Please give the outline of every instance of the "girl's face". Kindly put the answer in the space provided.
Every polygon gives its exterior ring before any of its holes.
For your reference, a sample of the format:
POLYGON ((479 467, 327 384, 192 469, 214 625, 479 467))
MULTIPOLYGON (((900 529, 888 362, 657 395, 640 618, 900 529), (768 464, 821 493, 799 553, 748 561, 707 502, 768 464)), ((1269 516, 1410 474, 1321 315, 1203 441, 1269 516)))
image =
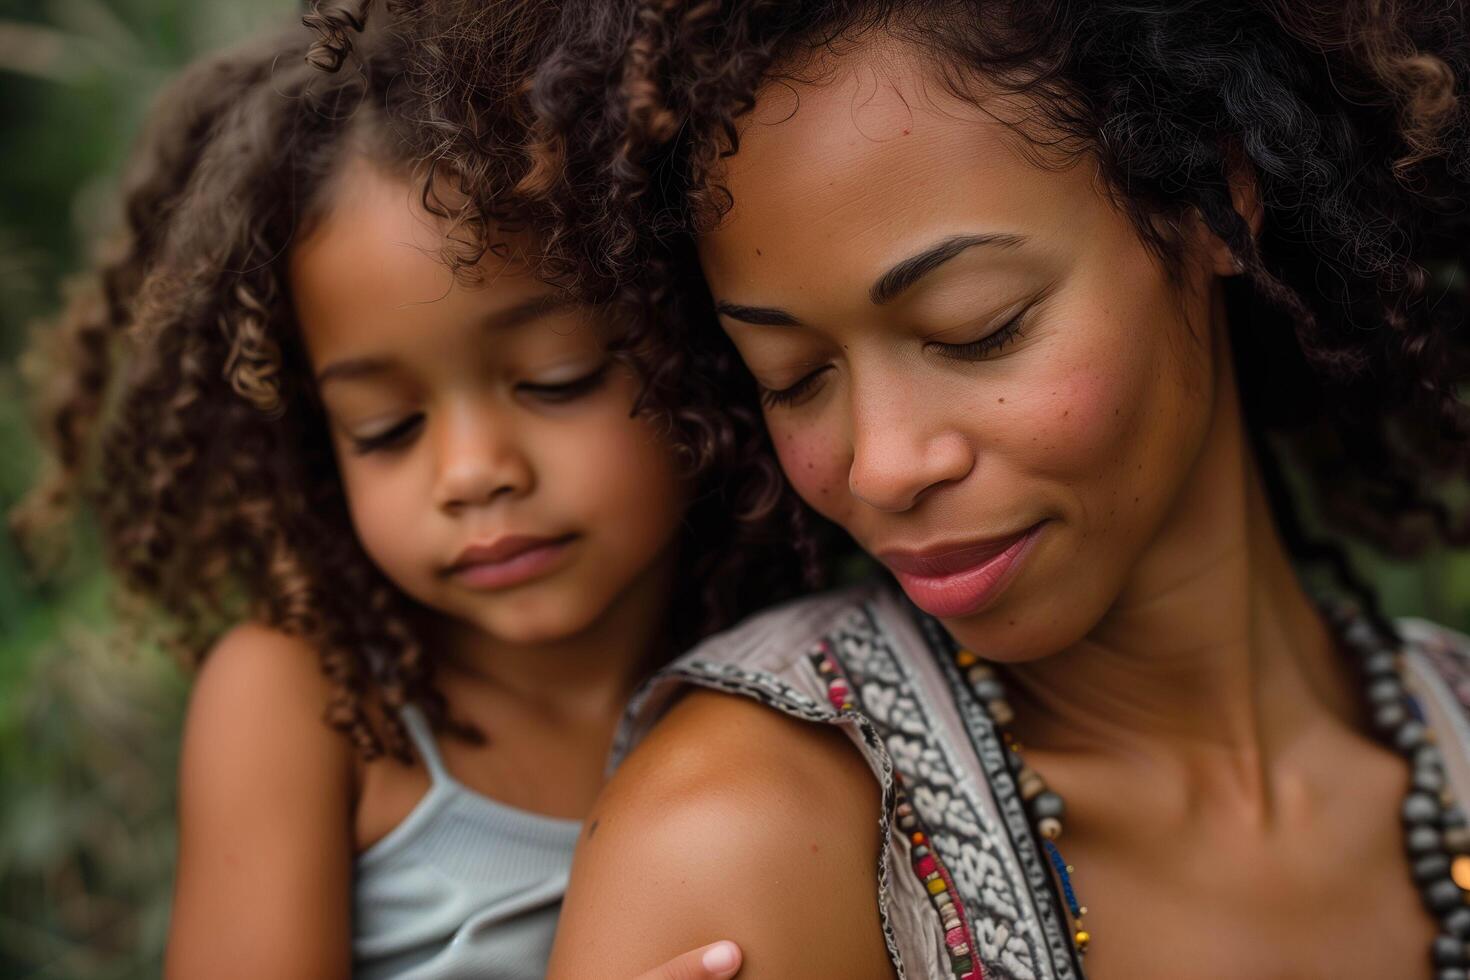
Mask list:
POLYGON ((458 284, 439 257, 443 227, 417 204, 417 187, 353 162, 335 184, 328 213, 290 255, 291 288, 307 350, 328 419, 355 531, 372 561, 401 589, 420 603, 510 643, 542 643, 570 637, 594 627, 628 600, 661 603, 670 588, 675 537, 685 506, 672 451, 632 409, 639 382, 606 354, 604 327, 514 261, 487 258, 483 288, 458 284))
POLYGON ((998 658, 1023 659, 1059 649, 1083 637, 1135 578, 1167 526, 1205 443, 1229 361, 1219 343, 1218 254, 1210 248, 1176 280, 1146 251, 1129 220, 1110 204, 1091 165, 1043 166, 1037 150, 992 116, 926 79, 922 63, 893 46, 868 45, 835 58, 819 84, 771 84, 762 93, 721 179, 735 199, 731 214, 700 241, 701 259, 724 325, 763 390, 766 418, 784 470, 800 496, 892 569, 915 604, 940 617, 960 640, 998 658))

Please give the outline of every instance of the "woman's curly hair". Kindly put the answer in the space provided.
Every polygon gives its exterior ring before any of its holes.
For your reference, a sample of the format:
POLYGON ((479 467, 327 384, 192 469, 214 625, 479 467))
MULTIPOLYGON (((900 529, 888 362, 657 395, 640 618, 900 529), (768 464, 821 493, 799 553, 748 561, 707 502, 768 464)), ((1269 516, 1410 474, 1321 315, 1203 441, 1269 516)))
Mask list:
MULTIPOLYGON (((657 339, 732 390, 730 349, 716 329, 693 249, 695 236, 721 218, 733 203, 718 176, 723 159, 739 149, 741 125, 761 86, 779 78, 807 78, 823 52, 881 31, 921 49, 954 93, 977 100, 982 90, 1020 97, 1035 111, 1022 133, 1064 154, 1092 156, 1143 241, 1177 269, 1181 220, 1196 212, 1235 254, 1243 273, 1226 286, 1246 418, 1282 532, 1297 559, 1325 562, 1385 632, 1392 632, 1368 586, 1352 572, 1341 546, 1312 537, 1299 519, 1278 452, 1290 457, 1325 523, 1397 557, 1417 554, 1436 543, 1470 544, 1470 512, 1452 484, 1470 474, 1470 419, 1457 391, 1470 377, 1466 332, 1470 298, 1470 20, 1464 0, 1350 0, 1337 4, 1265 0, 630 0, 592 3, 565 12, 560 42, 544 59, 530 92, 542 204, 552 216, 546 247, 561 275, 587 291, 637 293, 679 310, 657 339), (1259 239, 1232 204, 1232 181, 1253 177, 1266 217, 1259 239)), ((440 64, 445 83, 475 74, 471 62, 440 64)), ((473 103, 450 100, 467 129, 475 126, 473 103)), ((412 35, 416 13, 408 11, 402 28, 412 35)))
MULTIPOLYGON (((165 613, 164 640, 189 658, 199 658, 228 626, 251 617, 306 640, 317 649, 332 692, 326 718, 365 755, 412 756, 396 708, 413 702, 449 731, 475 734, 449 718, 433 683, 433 655, 424 647, 421 614, 371 562, 352 528, 324 417, 294 318, 286 275, 288 249, 321 217, 326 189, 347 154, 359 151, 406 177, 423 172, 417 128, 405 124, 405 110, 420 105, 404 49, 391 32, 376 32, 354 44, 353 63, 334 73, 320 71, 320 57, 304 58, 315 34, 298 28, 205 60, 186 71, 162 97, 124 183, 125 223, 120 237, 57 323, 39 331, 32 359, 50 468, 14 517, 26 541, 45 542, 47 530, 85 504, 99 520, 106 555, 128 597, 142 601, 141 617, 165 613)), ((725 496, 706 478, 686 530, 673 636, 684 643, 800 586, 799 567, 783 528, 757 516, 743 522, 731 512, 759 513, 763 500, 725 496), (723 561, 735 529, 750 545, 737 562, 723 561)), ((453 223, 463 214, 426 183, 424 204, 453 223)))

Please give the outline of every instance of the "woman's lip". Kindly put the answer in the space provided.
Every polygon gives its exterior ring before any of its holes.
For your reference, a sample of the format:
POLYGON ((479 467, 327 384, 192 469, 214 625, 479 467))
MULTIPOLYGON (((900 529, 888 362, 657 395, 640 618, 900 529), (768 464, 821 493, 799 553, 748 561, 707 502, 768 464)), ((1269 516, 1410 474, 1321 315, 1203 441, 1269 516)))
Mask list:
POLYGON ((1045 522, 1041 522, 1008 538, 951 547, 943 546, 921 552, 888 552, 879 556, 892 571, 907 595, 919 608, 939 618, 958 618, 974 614, 991 601, 1008 585, 1037 538, 1045 522))
POLYGON ((473 589, 491 591, 512 587, 542 576, 553 568, 575 536, 552 539, 526 540, 517 548, 499 550, 508 557, 480 558, 475 549, 467 549, 466 556, 448 569, 447 573, 455 582, 473 589))

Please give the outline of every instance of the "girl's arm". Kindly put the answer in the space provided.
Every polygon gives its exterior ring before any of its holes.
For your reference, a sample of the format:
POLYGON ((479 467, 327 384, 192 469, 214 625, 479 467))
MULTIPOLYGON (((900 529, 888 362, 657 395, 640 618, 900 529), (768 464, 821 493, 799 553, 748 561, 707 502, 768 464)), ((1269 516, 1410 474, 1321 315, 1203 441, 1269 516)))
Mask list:
POLYGON ((741 978, 835 976, 860 980, 892 977, 877 910, 880 795, 878 785, 857 751, 841 732, 787 718, 745 699, 701 690, 684 698, 615 774, 592 813, 579 845, 549 971, 553 980, 597 976, 634 976, 715 934, 736 940, 745 954, 741 978))
POLYGON ((180 842, 173 911, 166 958, 166 975, 171 978, 347 978, 351 970, 352 758, 348 741, 321 721, 328 691, 315 650, 293 638, 257 625, 235 629, 210 653, 197 677, 185 728, 180 773, 180 842))

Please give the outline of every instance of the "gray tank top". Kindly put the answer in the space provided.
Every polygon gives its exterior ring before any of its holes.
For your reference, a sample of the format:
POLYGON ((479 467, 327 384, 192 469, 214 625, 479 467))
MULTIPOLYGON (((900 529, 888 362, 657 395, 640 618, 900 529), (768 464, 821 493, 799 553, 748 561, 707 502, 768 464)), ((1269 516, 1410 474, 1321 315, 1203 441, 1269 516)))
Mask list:
POLYGON ((364 978, 523 980, 544 976, 581 822, 522 811, 470 790, 448 773, 423 715, 412 706, 401 713, 409 733, 430 774, 431 787, 403 822, 356 859, 354 875, 354 976, 364 978))

